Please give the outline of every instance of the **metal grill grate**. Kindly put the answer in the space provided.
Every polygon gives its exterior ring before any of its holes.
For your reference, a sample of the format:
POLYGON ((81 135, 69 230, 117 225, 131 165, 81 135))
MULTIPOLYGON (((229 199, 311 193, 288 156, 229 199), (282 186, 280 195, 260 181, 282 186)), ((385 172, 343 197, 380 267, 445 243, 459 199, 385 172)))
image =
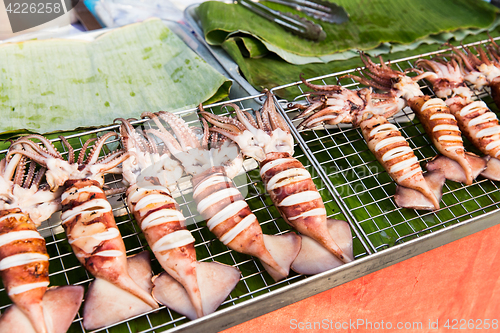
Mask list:
MULTIPOLYGON (((263 268, 261 264, 248 255, 243 255, 230 250, 218 240, 209 231, 197 212, 192 196, 192 189, 189 178, 185 177, 173 194, 179 204, 186 219, 186 223, 196 240, 196 250, 199 261, 216 261, 237 267, 241 272, 241 281, 220 308, 227 308, 269 293, 307 278, 292 272, 287 279, 275 283, 263 268)), ((39 230, 45 237, 50 258, 50 275, 51 285, 62 285, 73 284, 87 286, 93 279, 79 263, 73 253, 60 224, 59 213, 48 221, 43 223, 39 230)), ((245 160, 244 172, 233 179, 237 187, 247 192, 246 200, 253 211, 257 216, 265 234, 280 234, 291 230, 272 203, 261 182, 256 163, 252 160, 245 160)), ((155 332, 181 329, 190 320, 162 306, 159 311, 154 311, 109 327, 105 327, 93 332, 155 332)), ((126 245, 128 256, 149 248, 127 206, 123 194, 108 195, 118 225, 126 245)), ((300 160, 311 174, 323 198, 329 218, 346 219, 338 205, 337 200, 320 178, 300 146, 296 144, 294 156, 300 160)), ((77 155, 86 139, 98 137, 109 131, 117 131, 119 126, 112 126, 66 137, 77 155)), ((354 227, 354 252, 356 259, 372 253, 354 227)), ((200 125, 194 108, 176 113, 192 125, 200 125)), ((85 332, 82 322, 82 312, 80 311, 68 332, 85 332)), ((121 177, 116 175, 106 175, 105 184, 110 188, 120 187, 121 177)), ((0 291, 0 311, 4 311, 11 303, 2 285, 0 291)), ((255 105, 254 99, 261 95, 231 101, 248 110, 248 105, 255 105)), ((121 147, 120 141, 115 137, 105 145, 103 154, 121 147)), ((206 111, 227 115, 227 110, 221 107, 223 102, 205 107, 206 111)), ((68 154, 58 138, 53 138, 53 142, 62 153, 68 154)), ((163 271, 157 262, 153 257, 152 264, 155 275, 163 271)), ((137 126, 150 126, 146 121, 136 121, 137 126)), ((5 156, 5 151, 1 151, 1 157, 5 156)))
MULTIPOLYGON (((340 206, 344 206, 347 214, 358 227, 373 251, 377 252, 397 244, 469 219, 482 214, 500 209, 500 194, 497 183, 480 177, 470 186, 447 181, 444 186, 441 209, 433 212, 429 212, 398 208, 393 199, 396 185, 374 156, 368 149, 360 130, 342 126, 325 126, 311 130, 295 130, 311 162, 321 170, 321 175, 325 182, 340 199, 340 206)), ((422 165, 438 153, 410 108, 406 108, 398 114, 392 120, 409 143, 422 165)), ((338 84, 350 89, 358 89, 358 83, 350 79, 339 80, 340 76, 357 71, 354 69, 307 80, 314 84, 338 84)), ((293 102, 309 105, 306 99, 308 89, 301 81, 272 89, 276 92, 284 88, 295 97, 293 102)), ((414 60, 421 58, 428 58, 433 55, 450 51, 444 50, 391 61, 392 67, 401 71, 414 67, 414 60)), ((498 111, 492 100, 487 88, 476 93, 474 98, 484 101, 494 112, 498 111)), ((297 112, 287 101, 282 100, 278 102, 290 123, 297 112)), ((436 97, 430 87, 423 82, 419 83, 425 94, 436 97)), ((467 150, 482 155, 465 139, 464 144, 467 150)), ((474 46, 488 41, 468 44, 474 46)))

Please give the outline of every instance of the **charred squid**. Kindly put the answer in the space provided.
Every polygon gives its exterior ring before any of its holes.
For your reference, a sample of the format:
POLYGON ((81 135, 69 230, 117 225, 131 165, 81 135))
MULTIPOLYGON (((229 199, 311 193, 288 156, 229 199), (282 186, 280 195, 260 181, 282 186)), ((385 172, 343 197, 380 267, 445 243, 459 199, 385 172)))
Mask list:
MULTIPOLYGON (((47 219, 56 211, 60 209, 60 201, 57 194, 50 192, 47 186, 40 186, 45 169, 36 170, 36 163, 31 163, 26 171, 28 160, 21 154, 12 154, 3 159, 0 163, 0 274, 8 295, 15 305, 10 307, 0 318, 0 332, 34 332, 38 333, 59 332, 65 332, 69 327, 81 303, 83 296, 83 287, 68 286, 48 288, 49 284, 49 258, 45 244, 45 239, 38 233, 37 228, 41 222, 47 219), (56 301, 52 296, 57 295, 56 301)), ((15 142, 10 149, 15 151, 22 148, 15 142)))
MULTIPOLYGON (((49 140, 42 136, 34 136, 18 140, 17 145, 24 148, 10 150, 7 156, 24 155, 47 169, 46 178, 52 192, 63 189, 60 197, 62 208, 61 222, 73 251, 80 262, 96 279, 89 289, 84 306, 84 325, 88 330, 111 324, 110 319, 122 320, 131 315, 136 315, 157 308, 158 304, 147 290, 140 286, 130 277, 124 243, 115 221, 111 207, 102 188, 104 181, 103 173, 115 168, 129 157, 129 153, 120 150, 100 158, 99 154, 107 139, 116 135, 116 133, 108 133, 98 138, 85 159, 88 147, 95 139, 86 141, 75 162, 73 149, 62 136, 61 139, 68 149, 68 157, 66 161, 49 140), (100 299, 94 295, 102 293, 102 289, 108 289, 111 285, 135 297, 126 299, 132 302, 128 307, 130 311, 117 314, 111 307, 107 309, 113 313, 112 317, 103 312, 99 302, 109 302, 109 299, 100 299), (41 145, 30 139, 37 138, 41 145)), ((126 301, 117 294, 112 300, 119 305, 126 301)))
MULTIPOLYGON (((500 163, 498 159, 500 155, 500 126, 496 114, 491 111, 483 101, 472 101, 473 91, 464 84, 464 74, 455 58, 448 62, 438 57, 432 60, 424 59, 417 61, 418 66, 428 71, 427 79, 433 87, 437 95, 446 99, 445 103, 449 107, 450 113, 454 116, 461 131, 468 140, 477 148, 487 156, 483 159, 488 162, 479 162, 476 156, 468 153, 467 157, 471 161, 471 165, 475 164, 474 175, 481 173, 484 177, 495 180, 500 180, 500 163)), ((444 166, 436 165, 431 165, 431 167, 440 168, 448 168, 454 166, 448 161, 443 161, 444 166)))
POLYGON ((132 154, 132 158, 123 163, 123 176, 130 186, 126 192, 128 206, 131 210, 154 254, 165 271, 154 278, 153 296, 161 303, 191 319, 199 318, 214 312, 239 282, 240 272, 236 268, 216 262, 198 262, 194 245, 195 240, 185 225, 185 219, 177 203, 171 194, 183 172, 182 167, 170 156, 170 152, 163 146, 158 146, 150 134, 138 132, 126 119, 119 119, 122 123, 120 128, 121 138, 125 149, 132 154))
MULTIPOLYGON (((416 157, 408 144, 395 125, 392 124, 386 119, 399 111, 405 104, 404 100, 393 94, 374 94, 370 88, 364 88, 354 92, 338 86, 324 86, 311 84, 301 78, 305 85, 312 89, 318 94, 323 94, 332 90, 340 90, 345 92, 334 96, 329 95, 329 98, 337 98, 336 102, 330 102, 346 113, 351 113, 352 126, 359 126, 367 145, 379 162, 398 185, 395 197, 396 204, 400 207, 431 210, 439 208, 439 202, 441 195, 442 178, 435 175, 431 177, 424 175, 416 157), (351 98, 345 98, 354 95, 358 96, 358 101, 354 104, 351 98)), ((312 122, 308 122, 306 127, 308 127, 312 122)), ((316 115, 311 114, 308 119, 316 115)))
POLYGON ((438 151, 444 156, 458 163, 463 171, 464 175, 464 182, 470 185, 479 172, 473 168, 480 164, 479 158, 471 154, 466 154, 461 134, 455 115, 440 98, 431 98, 423 94, 417 82, 421 79, 432 77, 435 74, 428 72, 419 72, 419 75, 415 77, 409 77, 404 73, 393 69, 388 66, 380 58, 380 65, 376 64, 367 56, 362 53, 361 58, 366 66, 366 70, 362 72, 365 77, 361 77, 353 75, 346 76, 354 79, 364 84, 386 91, 390 95, 404 98, 407 103, 415 113, 422 124, 427 134, 438 151), (367 80, 366 76, 371 77, 367 80))
POLYGON ((263 234, 260 224, 241 194, 232 181, 242 167, 242 158, 236 145, 227 142, 213 142, 211 149, 207 148, 209 133, 206 125, 201 144, 193 129, 186 124, 181 118, 169 113, 161 112, 157 114, 147 114, 158 125, 158 129, 150 131, 158 137, 168 146, 174 157, 181 161, 185 172, 193 176, 192 181, 194 190, 193 195, 199 212, 207 222, 207 227, 227 246, 235 251, 257 257, 262 263, 267 271, 276 282, 288 276, 291 263, 296 257, 300 249, 301 239, 294 233, 289 233, 279 236, 263 234), (170 126, 177 139, 172 136, 159 121, 161 119, 170 126))
MULTIPOLYGON (((350 233, 340 233, 332 235, 330 226, 339 225, 349 230, 349 226, 345 221, 333 220, 329 221, 326 216, 326 210, 321 197, 310 175, 301 162, 293 157, 293 138, 285 122, 277 112, 275 108, 272 94, 267 92, 267 99, 260 112, 255 112, 256 120, 251 114, 244 112, 235 104, 227 104, 235 109, 237 118, 219 116, 206 112, 201 112, 202 116, 213 125, 210 130, 221 134, 236 142, 244 154, 257 160, 260 165, 260 175, 267 190, 274 204, 278 209, 285 221, 302 234, 313 239, 320 244, 339 260, 339 264, 352 261, 352 237, 350 233)), ((292 266, 294 270, 302 272, 296 261, 292 266)), ((303 246, 301 252, 309 250, 303 246)))

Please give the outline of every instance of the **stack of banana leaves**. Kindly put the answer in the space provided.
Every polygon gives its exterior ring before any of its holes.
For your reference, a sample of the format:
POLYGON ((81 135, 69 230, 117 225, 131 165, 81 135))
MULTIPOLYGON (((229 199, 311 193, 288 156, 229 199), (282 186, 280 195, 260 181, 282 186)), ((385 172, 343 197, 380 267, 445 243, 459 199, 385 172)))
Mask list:
MULTIPOLYGON (((304 73, 304 77, 309 78, 356 67, 361 65, 357 51, 362 50, 373 56, 384 55, 384 59, 395 59, 437 50, 448 40, 456 44, 488 39, 487 33, 494 37, 500 35, 499 25, 498 8, 481 0, 334 0, 336 4, 342 6, 349 15, 349 20, 341 24, 327 23, 310 17, 287 6, 265 1, 260 1, 266 6, 273 9, 298 15, 321 25, 326 33, 326 38, 318 43, 292 34, 275 23, 265 19, 239 4, 222 3, 217 1, 205 2, 198 7, 197 14, 208 44, 222 46, 238 65, 243 76, 258 90, 269 88, 297 81, 300 73, 304 73)), ((279 92, 283 98, 288 98, 286 89, 279 92)))

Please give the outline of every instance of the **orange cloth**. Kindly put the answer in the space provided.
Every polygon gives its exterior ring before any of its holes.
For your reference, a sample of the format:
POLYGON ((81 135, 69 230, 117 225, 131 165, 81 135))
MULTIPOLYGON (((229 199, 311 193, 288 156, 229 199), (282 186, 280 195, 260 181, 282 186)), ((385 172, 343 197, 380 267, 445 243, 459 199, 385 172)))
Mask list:
POLYGON ((398 324, 409 327, 413 322, 422 323, 421 327, 415 326, 402 332, 447 332, 454 331, 445 327, 447 319, 450 327, 456 323, 455 328, 465 327, 461 332, 500 332, 500 224, 487 229, 355 280, 223 331, 225 333, 272 332, 383 332, 390 321, 393 332, 398 324), (496 319, 497 329, 492 329, 492 319, 496 319), (484 329, 487 327, 485 319, 489 319, 490 329, 484 329), (473 325, 468 328, 462 319, 473 325), (352 326, 352 322, 362 325, 352 326), (313 322, 317 322, 315 330, 313 322))

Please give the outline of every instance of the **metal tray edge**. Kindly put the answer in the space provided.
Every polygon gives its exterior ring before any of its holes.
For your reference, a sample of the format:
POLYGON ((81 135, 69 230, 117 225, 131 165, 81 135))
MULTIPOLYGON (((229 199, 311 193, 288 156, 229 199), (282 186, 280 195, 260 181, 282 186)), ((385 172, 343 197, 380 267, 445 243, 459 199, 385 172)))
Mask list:
POLYGON ((220 310, 209 316, 184 324, 180 327, 169 330, 169 332, 191 332, 195 331, 216 332, 229 328, 325 291, 382 269, 393 265, 444 245, 494 226, 498 224, 498 219, 494 214, 498 212, 492 212, 431 233, 395 246, 380 252, 375 253, 330 271, 316 275, 288 286, 261 296, 249 301, 220 310))

